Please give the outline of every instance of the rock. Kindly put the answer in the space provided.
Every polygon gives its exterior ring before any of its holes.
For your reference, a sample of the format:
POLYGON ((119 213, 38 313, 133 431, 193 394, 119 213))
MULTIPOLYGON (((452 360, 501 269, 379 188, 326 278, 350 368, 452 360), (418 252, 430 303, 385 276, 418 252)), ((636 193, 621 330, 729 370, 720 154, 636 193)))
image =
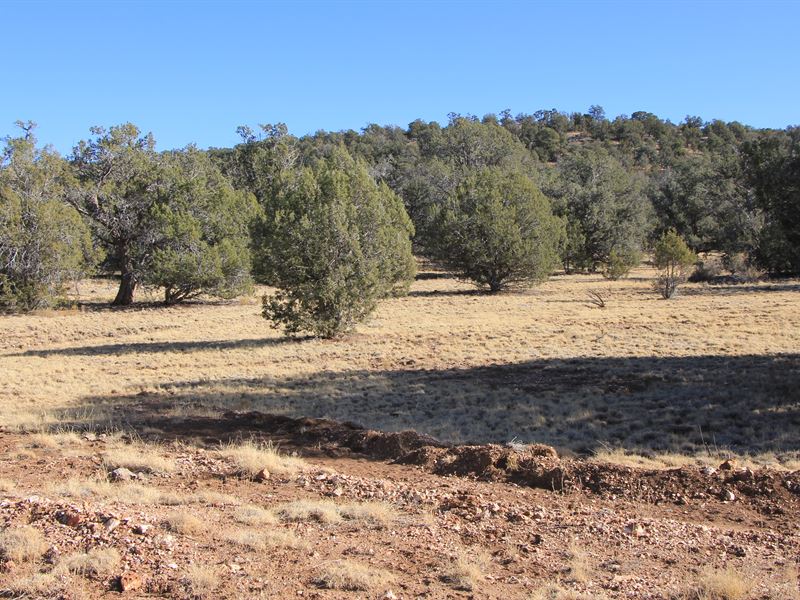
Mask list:
POLYGON ((270 478, 270 472, 266 468, 262 468, 253 478, 254 481, 259 482, 264 482, 270 478))
POLYGON ((342 496, 343 492, 342 488, 341 487, 337 487, 330 493, 333 495, 337 497, 338 497, 342 496))
POLYGON ((733 502, 736 498, 735 494, 732 491, 728 490, 723 490, 721 494, 722 501, 723 500, 727 502, 733 502))
POLYGON ((639 523, 631 522, 626 525, 624 529, 625 533, 632 536, 637 537, 641 537, 645 535, 645 530, 643 526, 639 523))
POLYGON ((719 465, 719 470, 730 471, 735 470, 736 468, 736 461, 732 459, 728 459, 719 465))
POLYGON ((717 473, 717 469, 713 467, 709 466, 705 466, 700 469, 700 472, 704 475, 708 476, 712 476, 717 473))
POLYGON ((143 585, 143 580, 139 575, 133 572, 125 572, 118 579, 119 589, 123 592, 133 591, 141 589, 143 585))
POLYGON ((112 517, 104 521, 104 526, 107 532, 110 533, 114 531, 121 523, 120 520, 112 517))
POLYGON ((61 523, 70 527, 76 527, 82 523, 83 519, 81 514, 75 511, 63 510, 56 513, 56 520, 61 523))
POLYGON ((151 525, 142 523, 144 524, 140 524, 136 525, 133 529, 133 532, 140 535, 144 535, 150 530, 151 526, 151 525))
POLYGON ((382 597, 382 600, 396 600, 397 596, 395 595, 391 589, 386 591, 382 597))
POLYGON ((110 476, 113 481, 129 481, 137 478, 137 475, 128 469, 124 468, 118 468, 111 471, 110 476))

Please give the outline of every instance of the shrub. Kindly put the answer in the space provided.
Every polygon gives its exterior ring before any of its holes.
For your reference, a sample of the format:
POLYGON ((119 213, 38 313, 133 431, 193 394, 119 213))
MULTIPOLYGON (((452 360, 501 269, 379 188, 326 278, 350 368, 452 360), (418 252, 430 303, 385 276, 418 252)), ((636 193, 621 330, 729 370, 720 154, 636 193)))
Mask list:
POLYGON ((718 258, 711 256, 707 256, 703 260, 698 261, 693 272, 688 279, 691 282, 706 282, 713 281, 722 275, 723 267, 722 263, 718 258))
POLYGON ((654 286, 664 299, 669 299, 674 295, 679 285, 686 280, 686 270, 696 262, 697 257, 686 244, 684 240, 673 230, 668 230, 654 246, 654 264, 660 272, 654 286))
POLYGON ((638 250, 631 248, 623 248, 619 249, 612 249, 610 253, 603 272, 604 277, 611 280, 617 280, 627 276, 634 267, 638 265, 641 260, 641 254, 638 250))
POLYGON ((447 201, 435 220, 437 239, 434 251, 435 258, 462 277, 495 292, 514 285, 530 285, 547 278, 557 263, 559 244, 563 235, 563 223, 552 213, 549 201, 526 175, 497 168, 486 168, 465 179, 447 201))
POLYGON ((263 298, 263 316, 290 335, 305 331, 328 339, 349 330, 373 312, 379 299, 406 292, 415 272, 410 238, 413 228, 400 199, 384 184, 376 184, 363 161, 353 159, 343 147, 338 147, 327 157, 294 173, 265 209, 259 255, 259 270, 278 291, 263 298))

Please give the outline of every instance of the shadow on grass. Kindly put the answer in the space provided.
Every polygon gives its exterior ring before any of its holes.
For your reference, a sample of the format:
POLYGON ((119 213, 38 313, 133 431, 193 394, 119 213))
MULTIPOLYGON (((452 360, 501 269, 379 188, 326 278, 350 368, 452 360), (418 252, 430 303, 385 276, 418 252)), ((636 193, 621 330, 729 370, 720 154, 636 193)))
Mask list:
POLYGON ((78 356, 115 355, 137 353, 189 352, 213 350, 252 349, 296 343, 315 338, 309 337, 281 337, 277 338, 262 338, 235 340, 203 340, 174 342, 176 341, 109 344, 63 348, 59 349, 33 350, 7 355, 16 357, 31 356, 41 357, 60 356, 78 356))
POLYGON ((60 415, 66 423, 76 414, 75 425, 118 423, 193 434, 196 423, 213 423, 212 411, 259 411, 297 417, 324 417, 388 431, 412 429, 448 442, 540 442, 583 454, 608 446, 644 451, 693 453, 699 450, 730 450, 740 453, 800 451, 800 353, 769 356, 721 356, 609 358, 579 358, 567 360, 537 360, 515 364, 463 369, 318 372, 309 375, 285 378, 271 376, 215 381, 165 382, 160 390, 132 395, 84 397, 82 404, 60 415), (207 417, 206 421, 192 419, 198 415, 207 417))

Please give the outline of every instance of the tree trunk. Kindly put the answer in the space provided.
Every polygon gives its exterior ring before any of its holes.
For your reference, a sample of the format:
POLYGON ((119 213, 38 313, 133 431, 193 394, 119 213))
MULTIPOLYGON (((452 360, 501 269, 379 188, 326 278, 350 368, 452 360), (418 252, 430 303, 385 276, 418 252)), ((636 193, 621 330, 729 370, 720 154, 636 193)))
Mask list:
POLYGON ((132 262, 127 244, 123 243, 119 245, 119 253, 121 268, 121 277, 119 290, 112 304, 115 306, 126 306, 133 303, 134 293, 138 282, 135 275, 132 262))

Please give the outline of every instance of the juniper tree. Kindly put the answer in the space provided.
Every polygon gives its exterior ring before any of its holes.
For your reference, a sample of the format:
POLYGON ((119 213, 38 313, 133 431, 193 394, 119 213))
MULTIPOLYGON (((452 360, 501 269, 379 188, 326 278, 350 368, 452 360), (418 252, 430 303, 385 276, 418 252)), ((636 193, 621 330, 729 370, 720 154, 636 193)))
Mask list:
POLYGON ((8 310, 28 310, 55 305, 63 298, 66 285, 82 276, 95 257, 88 229, 74 209, 63 201, 68 175, 64 161, 50 148, 36 148, 35 123, 16 122, 23 130, 23 136, 16 138, 7 137, 0 165, 0 308, 8 310))
POLYGON ((496 292, 513 285, 530 285, 547 278, 557 262, 559 245, 563 232, 563 222, 552 214, 549 201, 528 177, 518 172, 495 168, 485 168, 466 178, 448 199, 436 217, 434 227, 437 239, 434 249, 435 257, 461 277, 496 292))
POLYGON ((410 239, 413 228, 400 200, 384 183, 378 184, 371 178, 364 161, 353 159, 341 145, 327 157, 294 171, 285 181, 281 190, 266 204, 262 227, 261 246, 256 254, 262 262, 258 269, 278 291, 263 297, 263 316, 290 335, 306 332, 323 337, 332 337, 349 330, 372 312, 380 298, 406 291, 415 271, 410 239))

